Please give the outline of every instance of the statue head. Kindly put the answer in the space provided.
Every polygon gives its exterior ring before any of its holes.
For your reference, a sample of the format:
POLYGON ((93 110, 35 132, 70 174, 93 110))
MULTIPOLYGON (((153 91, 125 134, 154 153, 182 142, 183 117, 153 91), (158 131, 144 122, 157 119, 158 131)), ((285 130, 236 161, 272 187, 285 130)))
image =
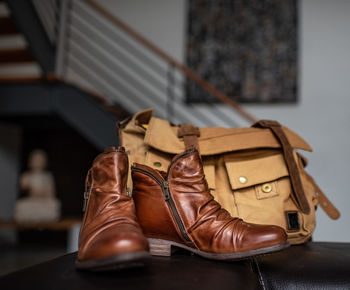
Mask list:
POLYGON ((46 168, 48 159, 46 152, 40 149, 36 149, 31 152, 28 159, 28 167, 33 170, 42 170, 46 168))

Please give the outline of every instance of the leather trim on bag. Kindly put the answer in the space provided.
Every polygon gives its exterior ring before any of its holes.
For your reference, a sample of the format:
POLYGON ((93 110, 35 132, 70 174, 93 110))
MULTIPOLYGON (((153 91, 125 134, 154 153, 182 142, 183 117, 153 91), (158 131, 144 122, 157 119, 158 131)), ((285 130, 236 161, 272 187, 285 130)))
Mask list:
POLYGON ((310 214, 310 207, 306 198, 304 190, 299 173, 298 167, 293 155, 293 149, 289 141, 281 127, 281 126, 277 121, 267 120, 261 120, 252 125, 253 127, 268 128, 272 131, 277 139, 281 144, 283 150, 284 156, 290 175, 293 192, 295 196, 301 211, 306 214, 310 214))
MULTIPOLYGON (((281 144, 276 139, 270 129, 252 128, 229 128, 210 127, 206 128, 199 128, 200 136, 198 140, 201 155, 203 156, 214 155, 241 150, 257 149, 262 148, 281 148, 281 144)), ((178 127, 174 127, 166 120, 154 117, 152 117, 148 124, 148 129, 142 134, 145 134, 144 141, 146 145, 161 151, 172 154, 176 154, 185 151, 185 146, 183 141, 179 139, 177 135, 178 127)), ((293 148, 312 151, 312 148, 298 135, 286 127, 282 127, 282 129, 285 133, 293 148)))
POLYGON ((330 218, 334 220, 338 219, 340 217, 340 213, 339 211, 331 202, 326 196, 314 180, 308 173, 304 171, 305 173, 306 178, 307 178, 314 188, 316 192, 316 195, 318 199, 318 201, 321 207, 330 218))
POLYGON ((183 139, 185 146, 185 150, 190 150, 188 149, 194 148, 198 150, 199 152, 199 146, 197 137, 201 136, 200 135, 200 132, 198 127, 195 127, 191 124, 180 124, 179 127, 177 136, 179 137, 177 138, 183 138, 183 139))
POLYGON ((300 229, 300 225, 301 225, 299 217, 298 211, 286 211, 285 214, 287 229, 288 233, 289 232, 299 231, 300 229))

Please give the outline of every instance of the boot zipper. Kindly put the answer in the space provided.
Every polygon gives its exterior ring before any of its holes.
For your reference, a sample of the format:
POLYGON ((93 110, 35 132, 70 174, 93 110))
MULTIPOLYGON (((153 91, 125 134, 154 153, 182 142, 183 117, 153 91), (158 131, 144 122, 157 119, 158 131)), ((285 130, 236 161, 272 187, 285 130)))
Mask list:
MULTIPOLYGON (((89 178, 91 178, 91 172, 92 168, 88 171, 87 176, 87 178, 85 182, 86 182, 85 189, 83 197, 83 210, 81 211, 85 212, 87 207, 88 199, 90 194, 91 188, 91 183, 89 186, 87 183, 89 178)), ((112 151, 103 152, 98 155, 94 160, 93 163, 100 159, 103 153, 104 154, 108 154, 112 152, 117 152, 126 154, 125 151, 121 150, 110 150, 112 151)), ((127 193, 130 197, 130 193, 127 188, 127 193)))
POLYGON ((185 240, 190 242, 191 241, 186 232, 185 228, 179 215, 174 202, 170 193, 168 185, 168 182, 165 180, 162 185, 163 194, 166 202, 167 202, 170 208, 174 218, 182 235, 185 240))
POLYGON ((89 197, 92 188, 91 181, 91 169, 90 169, 87 174, 85 182, 85 189, 83 197, 83 210, 81 211, 85 212, 86 210, 89 197))
POLYGON ((173 200, 170 192, 169 189, 167 180, 162 181, 153 174, 150 172, 144 169, 133 167, 132 166, 132 170, 138 171, 143 173, 154 179, 157 183, 161 186, 164 198, 167 203, 168 204, 174 219, 179 229, 181 234, 186 241, 191 241, 187 234, 179 214, 176 208, 176 206, 173 200))
POLYGON ((159 185, 162 185, 162 181, 153 174, 147 170, 140 168, 132 166, 131 169, 132 170, 137 171, 143 173, 148 176, 155 180, 159 185))
POLYGON ((84 212, 86 211, 87 203, 89 195, 89 192, 85 191, 84 194, 83 204, 83 208, 82 211, 84 212))
POLYGON ((87 186, 84 192, 83 208, 83 212, 87 211, 86 210, 89 197, 91 189, 91 187, 89 186, 87 186))

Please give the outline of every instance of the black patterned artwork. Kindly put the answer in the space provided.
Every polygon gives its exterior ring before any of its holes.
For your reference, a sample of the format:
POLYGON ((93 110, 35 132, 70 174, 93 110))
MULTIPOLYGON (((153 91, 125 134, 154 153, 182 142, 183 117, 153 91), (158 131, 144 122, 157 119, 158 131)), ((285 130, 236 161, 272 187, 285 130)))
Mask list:
MULTIPOLYGON (((189 0, 189 13, 187 51, 187 65, 206 80, 236 101, 248 103, 291 103, 296 102, 297 92, 297 0, 189 0)), ((187 99, 188 103, 205 102, 216 102, 215 98, 208 94, 193 82, 187 81, 187 99)))

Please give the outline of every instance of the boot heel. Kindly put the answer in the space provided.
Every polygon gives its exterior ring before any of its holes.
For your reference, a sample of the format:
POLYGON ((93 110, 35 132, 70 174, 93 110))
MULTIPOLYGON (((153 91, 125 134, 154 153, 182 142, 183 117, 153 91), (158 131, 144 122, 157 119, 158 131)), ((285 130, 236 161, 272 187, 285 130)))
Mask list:
POLYGON ((155 239, 149 238, 148 240, 150 248, 150 254, 154 256, 171 256, 171 243, 168 241, 163 240, 159 239, 155 239))

